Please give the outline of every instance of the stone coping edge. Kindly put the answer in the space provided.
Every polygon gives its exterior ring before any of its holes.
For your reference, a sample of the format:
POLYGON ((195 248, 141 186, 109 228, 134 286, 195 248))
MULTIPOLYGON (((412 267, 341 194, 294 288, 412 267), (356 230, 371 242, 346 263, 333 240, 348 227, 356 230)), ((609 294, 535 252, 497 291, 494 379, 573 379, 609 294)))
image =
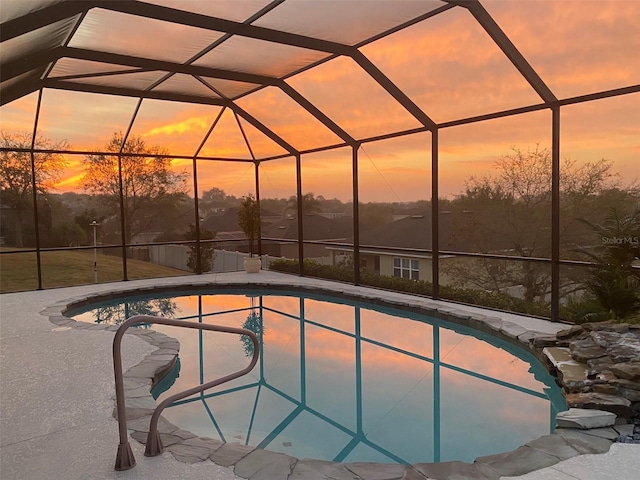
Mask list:
MULTIPOLYGON (((497 480, 503 476, 518 476, 553 465, 574 456, 607 452, 616 438, 629 432, 633 425, 617 425, 612 427, 587 430, 558 427, 553 434, 543 436, 509 452, 479 457, 472 463, 457 461, 406 465, 377 463, 337 463, 329 461, 297 458, 240 444, 199 437, 174 425, 161 416, 158 427, 165 451, 169 451, 179 462, 192 463, 208 460, 225 467, 233 467, 235 475, 249 479, 255 477, 277 480, 291 478, 301 479, 332 478, 336 480, 447 480, 461 477, 482 480, 497 480)), ((535 338, 548 336, 548 333, 529 330, 515 323, 496 317, 466 312, 461 308, 437 305, 429 306, 430 300, 416 297, 419 301, 410 300, 410 294, 402 294, 396 299, 382 299, 374 288, 366 295, 366 287, 359 287, 364 294, 350 293, 325 287, 303 286, 292 284, 219 282, 216 281, 119 289, 74 297, 56 302, 39 312, 55 325, 79 329, 116 332, 118 325, 94 325, 73 320, 65 313, 98 302, 132 295, 140 295, 169 291, 176 293, 201 290, 263 289, 312 293, 371 303, 425 314, 486 333, 536 353, 533 344, 535 338)), ((178 340, 153 330, 142 331, 129 329, 126 333, 140 338, 158 348, 124 373, 127 424, 133 439, 146 444, 151 416, 157 405, 150 392, 157 382, 173 369, 178 357, 180 345, 178 340)))

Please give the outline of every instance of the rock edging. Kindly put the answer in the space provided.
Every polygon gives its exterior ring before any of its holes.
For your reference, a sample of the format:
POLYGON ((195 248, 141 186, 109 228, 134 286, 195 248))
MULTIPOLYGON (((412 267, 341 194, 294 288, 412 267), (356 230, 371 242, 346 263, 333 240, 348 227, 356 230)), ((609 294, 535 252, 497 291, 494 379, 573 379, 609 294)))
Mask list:
POLYGON ((541 337, 533 341, 533 347, 537 348, 543 362, 551 373, 555 375, 570 408, 587 408, 613 412, 618 418, 618 423, 636 424, 640 429, 640 325, 609 322, 578 324, 559 332, 553 337, 541 337))

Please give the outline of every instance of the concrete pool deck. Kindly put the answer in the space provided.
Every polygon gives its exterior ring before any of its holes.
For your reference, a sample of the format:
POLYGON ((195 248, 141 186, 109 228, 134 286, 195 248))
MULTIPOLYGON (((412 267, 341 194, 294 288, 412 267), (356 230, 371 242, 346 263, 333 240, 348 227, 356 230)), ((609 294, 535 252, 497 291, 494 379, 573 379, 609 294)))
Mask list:
MULTIPOLYGON (((244 272, 134 281, 0 295, 0 479, 193 479, 234 480, 246 477, 253 479, 286 479, 276 468, 270 471, 245 464, 237 477, 232 469, 207 461, 196 463, 178 462, 168 451, 155 458, 144 457, 142 444, 130 440, 138 466, 125 472, 113 471, 118 441, 118 425, 112 415, 114 394, 111 349, 113 332, 91 326, 77 328, 51 323, 48 318, 54 310, 50 306, 60 305, 96 294, 181 284, 197 286, 219 282, 234 284, 296 285, 412 305, 438 310, 444 315, 460 314, 485 321, 508 337, 526 339, 534 332, 553 334, 565 326, 535 319, 394 293, 264 271, 256 275, 248 275, 244 272)), ((637 478, 640 467, 640 445, 614 444, 606 454, 577 456, 518 477, 523 480, 620 480, 637 478)), ((125 370, 140 362, 156 348, 134 335, 126 335, 123 344, 123 361, 125 370)), ((323 469, 298 469, 295 479, 308 480, 324 478, 360 478, 318 473, 323 469)), ((371 478, 386 479, 400 478, 425 480, 426 476, 415 469, 399 474, 390 471, 371 478)))

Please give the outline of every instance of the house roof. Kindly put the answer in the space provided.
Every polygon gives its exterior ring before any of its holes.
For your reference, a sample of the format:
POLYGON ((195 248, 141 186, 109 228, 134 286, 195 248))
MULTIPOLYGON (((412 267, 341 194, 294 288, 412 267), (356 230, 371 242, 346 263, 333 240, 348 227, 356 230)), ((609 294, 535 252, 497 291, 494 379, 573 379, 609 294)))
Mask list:
MULTIPOLYGON (((305 240, 344 240, 353 234, 353 217, 327 218, 321 215, 312 214, 308 214, 303 217, 303 231, 305 240)), ((263 237, 292 240, 298 238, 298 224, 296 218, 284 218, 269 225, 263 226, 262 231, 263 237)))
POLYGON ((207 216, 201 224, 201 227, 207 230, 218 233, 227 232, 241 232, 238 222, 238 208, 234 207, 230 207, 221 213, 213 213, 207 216))
POLYGON ((361 232, 360 237, 360 243, 362 246, 371 245, 386 247, 392 247, 414 249, 430 249, 432 244, 431 237, 431 216, 429 212, 424 212, 408 216, 396 221, 379 226, 372 229, 361 232))

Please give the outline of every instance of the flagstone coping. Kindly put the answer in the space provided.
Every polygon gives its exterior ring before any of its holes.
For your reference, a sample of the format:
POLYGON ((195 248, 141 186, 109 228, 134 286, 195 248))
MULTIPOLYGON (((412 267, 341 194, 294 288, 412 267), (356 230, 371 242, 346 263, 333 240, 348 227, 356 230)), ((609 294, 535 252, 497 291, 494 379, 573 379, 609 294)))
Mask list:
MULTIPOLYGON (((482 480, 496 480, 505 475, 520 475, 546 467, 580 454, 607 452, 616 437, 629 429, 627 425, 591 429, 558 428, 553 434, 544 436, 512 451, 478 458, 472 463, 461 462, 423 463, 409 466, 371 463, 338 463, 318 460, 300 459, 283 454, 254 448, 250 446, 197 437, 160 417, 158 427, 163 445, 177 460, 187 463, 210 461, 225 467, 234 467, 235 475, 252 480, 276 480, 289 479, 310 480, 332 478, 339 480, 420 480, 435 479, 444 480, 462 478, 482 480)), ((462 306, 443 307, 441 302, 394 292, 382 296, 378 290, 336 284, 336 288, 296 285, 290 282, 277 284, 254 282, 250 284, 231 281, 227 283, 198 282, 130 289, 119 289, 94 295, 81 296, 58 302, 40 312, 56 325, 80 329, 117 330, 116 325, 94 325, 74 320, 64 315, 69 311, 101 300, 170 289, 177 293, 210 287, 283 289, 325 294, 398 307, 431 315, 490 334, 533 351, 533 342, 562 330, 565 325, 533 319, 539 328, 528 329, 522 325, 499 317, 470 312, 462 306)), ((140 331, 129 329, 126 334, 134 335, 159 348, 124 373, 124 383, 127 425, 132 437, 145 444, 151 416, 156 404, 150 393, 151 388, 175 366, 180 346, 176 339, 155 331, 140 331)))

